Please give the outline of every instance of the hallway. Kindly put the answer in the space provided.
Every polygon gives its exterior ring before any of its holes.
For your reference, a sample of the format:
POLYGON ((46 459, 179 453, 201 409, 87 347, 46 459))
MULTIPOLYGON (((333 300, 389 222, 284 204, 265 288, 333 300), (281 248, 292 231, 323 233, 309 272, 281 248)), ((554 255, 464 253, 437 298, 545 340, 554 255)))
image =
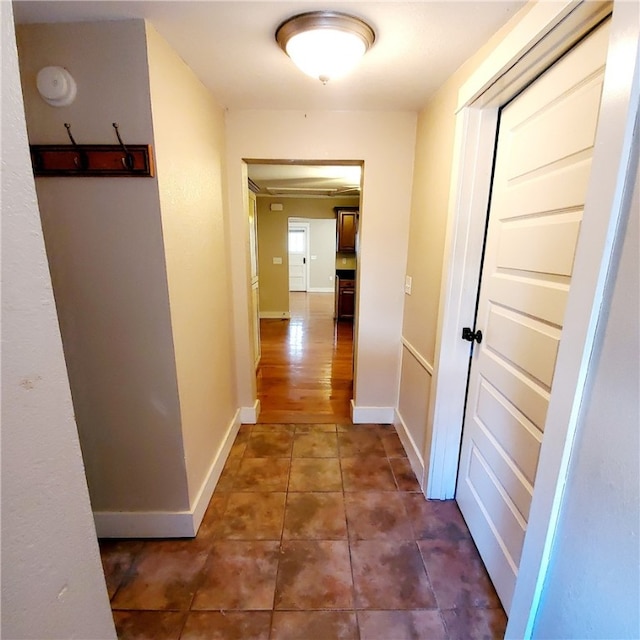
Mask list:
POLYGON ((258 382, 263 409, 261 424, 241 426, 196 538, 188 540, 101 540, 100 546, 118 638, 165 640, 372 640, 502 638, 507 620, 455 502, 426 502, 393 425, 352 425, 348 417, 351 382, 352 323, 334 323, 332 294, 292 294, 290 321, 263 320, 263 360, 258 382))
POLYGON ((101 541, 101 551, 119 639, 187 640, 313 640, 355 639, 372 640, 502 638, 506 619, 455 502, 427 502, 423 498, 397 435, 390 425, 278 424, 242 426, 195 540, 101 541))

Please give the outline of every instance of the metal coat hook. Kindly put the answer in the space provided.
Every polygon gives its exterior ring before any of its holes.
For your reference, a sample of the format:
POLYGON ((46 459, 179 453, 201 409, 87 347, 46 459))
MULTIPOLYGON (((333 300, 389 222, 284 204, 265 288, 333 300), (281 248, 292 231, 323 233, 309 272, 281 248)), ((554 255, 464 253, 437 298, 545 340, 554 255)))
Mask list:
POLYGON ((66 128, 68 136, 72 144, 77 147, 78 146, 71 132, 71 127, 70 123, 64 123, 64 127, 66 128))
POLYGON ((89 163, 88 158, 85 152, 81 149, 80 149, 71 132, 71 127, 70 123, 64 123, 69 138, 73 146, 77 148, 78 155, 74 158, 74 163, 77 168, 81 170, 87 170, 89 163))
POLYGON ((125 154, 121 161, 125 169, 133 171, 135 163, 133 155, 129 152, 120 135, 119 130, 119 125, 115 122, 111 124, 115 130, 116 135, 121 147, 125 154))

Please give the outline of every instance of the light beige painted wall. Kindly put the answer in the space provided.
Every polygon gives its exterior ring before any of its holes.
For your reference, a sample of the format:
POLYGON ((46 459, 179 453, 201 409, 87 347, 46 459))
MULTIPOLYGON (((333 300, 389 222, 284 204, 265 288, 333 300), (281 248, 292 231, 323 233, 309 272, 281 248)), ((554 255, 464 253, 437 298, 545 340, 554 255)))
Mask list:
POLYGON ((424 451, 427 428, 427 419, 431 385, 430 376, 426 376, 422 364, 407 350, 403 349, 401 372, 401 381, 398 404, 398 411, 405 423, 410 429, 410 433, 418 451, 424 451))
POLYGON ((242 179, 243 159, 353 160, 364 161, 364 188, 361 201, 361 247, 358 277, 359 305, 356 327, 355 374, 354 394, 356 407, 392 408, 397 406, 400 360, 400 340, 402 324, 403 285, 406 262, 410 198, 415 140, 416 113, 403 112, 336 112, 232 111, 227 112, 227 145, 230 225, 234 256, 232 272, 237 335, 236 348, 239 400, 242 406, 252 406, 255 396, 255 381, 251 363, 248 304, 249 294, 246 252, 247 222, 242 201, 245 184, 242 179))
MULTIPOLYGON (((453 154, 455 114, 459 89, 500 41, 508 34, 530 9, 528 4, 456 71, 436 93, 418 116, 408 252, 406 272, 412 279, 412 294, 404 296, 403 337, 429 366, 433 368, 445 240, 453 154)), ((428 461, 430 441, 430 427, 427 414, 428 398, 432 382, 431 374, 407 349, 402 348, 403 373, 401 377, 399 413, 415 443, 422 443, 418 453, 428 461), (407 358, 412 361, 405 365, 407 358)))
POLYGON ((263 198, 258 198, 258 261, 260 289, 259 294, 259 312, 287 314, 289 310, 288 285, 287 223, 287 214, 283 212, 270 212, 268 205, 262 203, 263 198), (273 263, 273 257, 282 259, 282 264, 273 263))
POLYGON ((21 91, 11 3, 0 3, 2 76, 2 388, 2 618, 0 635, 5 639, 32 638, 45 639, 76 638, 107 640, 116 637, 99 555, 66 370, 30 162, 21 91))
POLYGON ((156 160, 171 316, 183 439, 191 504, 202 487, 236 412, 232 346, 231 298, 223 202, 224 112, 205 87, 151 25, 147 24, 147 45, 156 160))
MULTIPOLYGON (((35 179, 70 382, 93 509, 97 511, 181 511, 189 507, 166 273, 157 179, 151 178, 47 178, 35 179)), ((67 143, 63 122, 69 122, 78 143, 116 143, 111 123, 118 122, 124 142, 149 143, 153 141, 148 77, 145 28, 143 21, 36 25, 19 26, 18 43, 29 140, 34 143, 67 143), (35 86, 35 76, 40 67, 53 64, 67 66, 79 86, 76 102, 66 108, 54 108, 41 101, 35 86)))
POLYGON ((257 198, 258 210, 258 246, 260 285, 260 311, 275 313, 289 312, 288 270, 287 233, 289 217, 296 217, 312 219, 319 218, 335 218, 334 206, 357 206, 359 198, 282 198, 261 196, 257 198), (269 211, 272 203, 283 204, 283 211, 269 211), (277 265, 273 264, 273 257, 281 257, 283 262, 277 265))

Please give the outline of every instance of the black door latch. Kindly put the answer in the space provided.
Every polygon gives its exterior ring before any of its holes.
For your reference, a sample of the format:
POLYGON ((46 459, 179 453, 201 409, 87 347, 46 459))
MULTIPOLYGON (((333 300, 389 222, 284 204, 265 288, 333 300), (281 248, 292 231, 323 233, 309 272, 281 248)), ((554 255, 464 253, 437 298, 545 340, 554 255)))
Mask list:
POLYGON ((481 330, 478 330, 474 333, 470 327, 464 327, 462 331, 462 339, 471 342, 477 342, 479 345, 482 341, 483 336, 481 330))

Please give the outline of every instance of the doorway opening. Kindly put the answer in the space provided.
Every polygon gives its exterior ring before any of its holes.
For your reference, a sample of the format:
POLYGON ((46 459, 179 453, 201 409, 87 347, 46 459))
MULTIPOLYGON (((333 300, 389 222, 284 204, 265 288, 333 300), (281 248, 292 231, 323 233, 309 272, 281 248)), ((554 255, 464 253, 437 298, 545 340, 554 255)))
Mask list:
POLYGON ((258 421, 262 423, 304 422, 311 423, 330 423, 349 422, 354 382, 354 328, 358 322, 356 313, 358 248, 355 244, 346 252, 339 252, 339 216, 342 209, 359 213, 362 163, 302 163, 247 160, 249 201, 255 201, 253 217, 250 210, 251 233, 255 238, 252 261, 257 267, 252 276, 252 316, 254 327, 254 343, 260 347, 256 357, 256 387, 261 409, 258 421), (351 312, 344 317, 340 294, 349 297, 351 312), (346 274, 350 276, 350 292, 343 291, 346 274))

